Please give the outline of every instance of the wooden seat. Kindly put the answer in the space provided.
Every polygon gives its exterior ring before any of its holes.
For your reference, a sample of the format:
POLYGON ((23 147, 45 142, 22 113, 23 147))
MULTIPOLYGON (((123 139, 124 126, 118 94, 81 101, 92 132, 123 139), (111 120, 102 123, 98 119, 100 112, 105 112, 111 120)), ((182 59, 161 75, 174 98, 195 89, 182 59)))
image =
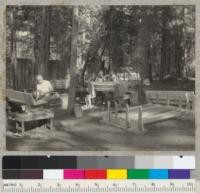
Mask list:
MULTIPOLYGON (((34 121, 43 120, 47 120, 49 125, 50 130, 54 129, 53 128, 53 122, 54 114, 51 110, 45 109, 41 110, 37 110, 36 112, 36 110, 23 113, 17 113, 15 117, 16 123, 16 128, 17 130, 21 130, 23 136, 25 133, 25 122, 34 121), (21 127, 19 126, 19 122, 21 123, 21 127)), ((45 125, 46 127, 46 124, 45 125)))
POLYGON ((47 101, 43 100, 39 100, 37 101, 34 99, 32 94, 30 93, 23 92, 10 89, 7 89, 6 92, 6 96, 8 101, 15 104, 19 106, 24 105, 27 107, 24 110, 24 112, 15 112, 11 114, 14 114, 14 119, 16 122, 16 128, 17 130, 21 130, 23 135, 25 134, 25 122, 41 120, 47 120, 49 123, 49 128, 52 129, 53 129, 53 122, 54 114, 50 109, 46 109, 44 105, 48 104, 47 103, 47 101), (19 122, 20 124, 21 122, 21 128, 20 126, 19 122))

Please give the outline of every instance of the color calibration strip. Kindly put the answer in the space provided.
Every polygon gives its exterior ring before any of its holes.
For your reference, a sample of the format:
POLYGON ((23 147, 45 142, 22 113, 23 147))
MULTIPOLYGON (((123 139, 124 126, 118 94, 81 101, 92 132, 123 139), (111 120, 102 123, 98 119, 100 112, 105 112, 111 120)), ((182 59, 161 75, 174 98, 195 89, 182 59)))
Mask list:
POLYGON ((123 193, 121 192, 128 193, 176 193, 195 193, 196 186, 195 181, 191 179, 181 180, 151 180, 146 180, 3 180, 3 193, 62 193, 103 193, 123 193))
POLYGON ((51 157, 43 156, 3 156, 3 169, 61 169, 65 168, 72 169, 89 169, 93 168, 98 169, 107 168, 120 169, 122 168, 141 169, 195 169, 195 156, 111 156, 107 157, 103 156, 49 156, 51 157))
POLYGON ((3 170, 3 179, 58 179, 67 179, 106 179, 114 180, 139 179, 190 179, 190 170, 188 169, 133 169, 59 169, 61 170, 49 169, 41 170, 37 169, 39 170, 3 170))

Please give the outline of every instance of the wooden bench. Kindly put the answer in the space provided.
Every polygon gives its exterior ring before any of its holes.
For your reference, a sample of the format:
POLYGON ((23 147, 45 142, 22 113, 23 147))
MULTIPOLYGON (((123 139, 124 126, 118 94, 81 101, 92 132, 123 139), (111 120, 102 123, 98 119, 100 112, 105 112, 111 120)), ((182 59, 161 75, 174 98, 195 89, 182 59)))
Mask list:
POLYGON ((181 108, 193 109, 194 107, 194 92, 190 91, 162 91, 154 90, 152 91, 148 90, 150 91, 145 91, 146 98, 148 103, 159 104, 167 105, 167 106, 171 105, 173 106, 177 106, 181 108))
POLYGON ((47 103, 45 100, 40 100, 36 101, 33 97, 32 93, 23 92, 11 89, 6 89, 6 96, 8 100, 8 101, 21 105, 27 105, 28 108, 33 107, 37 107, 43 105, 47 103))
POLYGON ((61 80, 56 79, 56 80, 51 81, 55 91, 58 91, 60 93, 64 93, 68 92, 69 86, 69 81, 68 81, 65 79, 59 79, 61 80))
POLYGON ((117 86, 117 82, 109 81, 105 81, 107 82, 91 82, 91 83, 94 87, 95 91, 108 92, 115 92, 116 86, 117 86))
POLYGON ((93 86, 95 91, 104 92, 109 92, 113 93, 113 100, 116 100, 121 104, 128 100, 130 100, 131 103, 134 104, 138 102, 138 95, 137 90, 135 90, 134 86, 138 84, 137 83, 136 81, 120 81, 116 82, 112 81, 108 81, 104 82, 91 82, 92 86, 93 86))
POLYGON ((187 113, 194 115, 193 107, 194 106, 190 104, 194 104, 194 96, 192 92, 186 93, 187 92, 174 93, 171 91, 164 91, 158 94, 158 91, 154 92, 150 92, 148 93, 150 97, 151 103, 146 104, 138 106, 130 107, 126 104, 126 109, 123 111, 119 111, 119 107, 118 103, 115 103, 115 107, 114 111, 111 110, 110 103, 108 103, 108 108, 107 112, 103 116, 103 122, 114 126, 122 128, 126 131, 129 130, 135 133, 144 133, 147 131, 144 127, 145 124, 152 123, 165 120, 172 118, 177 118, 187 113))
MULTIPOLYGON (((6 92, 7 101, 11 103, 13 103, 20 106, 25 106, 25 109, 24 107, 23 112, 15 112, 13 113, 14 115, 13 119, 16 121, 16 129, 21 131, 24 136, 25 132, 25 122, 41 120, 47 120, 49 125, 49 129, 53 129, 53 123, 54 113, 49 109, 45 109, 45 105, 47 104, 47 101, 43 100, 39 100, 37 101, 34 99, 32 94, 30 93, 23 92, 10 89, 7 89, 6 92)), ((8 117, 9 119, 9 114, 8 117)))

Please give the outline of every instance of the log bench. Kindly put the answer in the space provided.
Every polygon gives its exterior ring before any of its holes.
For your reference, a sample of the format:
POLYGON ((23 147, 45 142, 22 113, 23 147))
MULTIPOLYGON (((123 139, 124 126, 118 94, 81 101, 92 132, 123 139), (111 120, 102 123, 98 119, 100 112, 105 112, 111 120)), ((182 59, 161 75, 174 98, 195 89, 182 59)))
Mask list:
POLYGON ((123 111, 119 111, 119 106, 117 102, 115 102, 115 106, 114 110, 111 110, 110 102, 108 102, 108 110, 103 115, 103 122, 107 124, 122 128, 125 131, 131 131, 135 133, 145 133, 148 131, 144 127, 145 124, 157 122, 166 120, 172 118, 177 118, 187 113, 194 115, 193 107, 194 105, 194 94, 191 92, 188 93, 184 91, 179 93, 172 93, 172 91, 164 91, 160 93, 157 91, 155 92, 147 93, 146 97, 150 96, 151 97, 146 99, 152 102, 142 105, 131 107, 127 104, 125 109, 123 111))
MULTIPOLYGON (((25 133, 25 122, 36 121, 43 120, 47 120, 50 129, 53 129, 53 122, 54 114, 51 110, 46 108, 47 102, 47 101, 41 99, 41 100, 36 101, 31 93, 28 93, 10 89, 7 89, 6 92, 7 102, 22 107, 22 112, 13 110, 10 108, 8 111, 8 119, 11 118, 16 121, 16 129, 21 131, 23 136, 25 133), (12 117, 10 116, 9 115, 11 111, 15 111, 13 112, 12 113, 12 117)), ((46 122, 45 125, 46 126, 47 126, 46 122)))

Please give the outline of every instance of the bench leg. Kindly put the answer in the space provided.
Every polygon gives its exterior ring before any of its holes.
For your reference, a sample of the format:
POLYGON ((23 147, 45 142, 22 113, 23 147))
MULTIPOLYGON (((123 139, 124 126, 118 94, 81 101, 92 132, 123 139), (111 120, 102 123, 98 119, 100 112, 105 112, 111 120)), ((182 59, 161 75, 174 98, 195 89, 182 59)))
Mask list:
POLYGON ((21 122, 22 135, 25 135, 25 123, 23 122, 21 122))
POLYGON ((142 107, 140 107, 142 106, 138 107, 138 117, 137 121, 135 121, 131 120, 130 122, 130 126, 133 133, 139 134, 143 134, 147 132, 147 131, 144 127, 142 117, 142 107))
POLYGON ((17 120, 16 122, 16 129, 18 132, 19 128, 19 124, 17 120))
POLYGON ((50 119, 49 123, 51 124, 49 126, 51 131, 52 130, 54 129, 53 124, 53 119, 50 119))
POLYGON ((142 106, 140 106, 138 110, 139 115, 138 116, 138 128, 141 133, 146 133, 147 131, 144 127, 142 116, 142 106))

